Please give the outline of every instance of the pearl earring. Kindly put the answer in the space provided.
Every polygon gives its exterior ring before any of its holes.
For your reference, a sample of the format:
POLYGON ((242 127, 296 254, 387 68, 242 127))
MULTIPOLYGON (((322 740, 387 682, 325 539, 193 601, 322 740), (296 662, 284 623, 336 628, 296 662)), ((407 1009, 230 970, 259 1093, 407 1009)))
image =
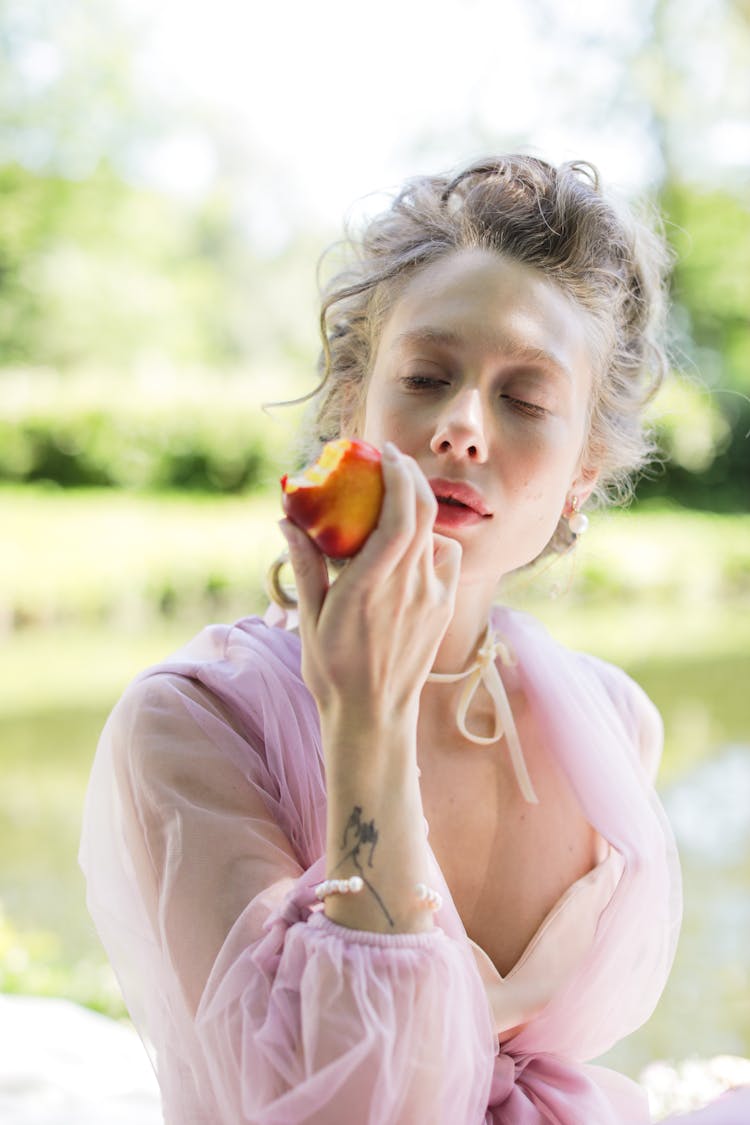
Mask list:
POLYGON ((570 513, 567 517, 568 526, 571 532, 576 538, 585 533, 589 525, 589 521, 587 516, 578 510, 579 501, 577 496, 573 496, 570 505, 570 513))

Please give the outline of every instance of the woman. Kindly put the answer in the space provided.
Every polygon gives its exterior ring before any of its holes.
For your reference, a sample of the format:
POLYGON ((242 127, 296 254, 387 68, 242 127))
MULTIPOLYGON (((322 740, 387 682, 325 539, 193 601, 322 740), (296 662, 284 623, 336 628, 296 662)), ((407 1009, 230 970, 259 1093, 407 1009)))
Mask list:
POLYGON ((530 618, 495 605, 499 580, 551 551, 568 549, 586 526, 580 510, 590 497, 618 493, 649 453, 640 418, 663 373, 663 250, 658 238, 603 199, 593 168, 509 157, 476 164, 457 176, 416 179, 365 231, 346 270, 331 281, 323 301, 324 377, 310 429, 308 453, 329 437, 361 437, 382 449, 385 497, 378 527, 332 584, 318 548, 293 522, 283 521, 300 607, 210 629, 131 685, 107 722, 92 775, 82 849, 91 909, 133 1016, 153 1052, 168 1123, 366 1125, 647 1122, 644 1095, 622 1075, 584 1064, 649 1018, 673 959, 680 917, 679 875, 672 836, 652 786, 661 750, 661 725, 653 705, 623 672, 591 657, 564 651, 530 618))

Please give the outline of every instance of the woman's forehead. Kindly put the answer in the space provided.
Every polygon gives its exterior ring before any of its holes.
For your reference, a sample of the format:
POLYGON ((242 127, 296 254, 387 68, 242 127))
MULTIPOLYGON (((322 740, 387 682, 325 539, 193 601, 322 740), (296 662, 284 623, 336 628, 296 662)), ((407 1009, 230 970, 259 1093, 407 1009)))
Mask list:
POLYGON ((454 252, 426 266, 411 278, 391 308, 381 333, 377 352, 388 357, 421 347, 459 351, 493 352, 521 361, 558 367, 566 375, 589 359, 587 339, 591 315, 540 270, 493 251, 474 249, 454 252))

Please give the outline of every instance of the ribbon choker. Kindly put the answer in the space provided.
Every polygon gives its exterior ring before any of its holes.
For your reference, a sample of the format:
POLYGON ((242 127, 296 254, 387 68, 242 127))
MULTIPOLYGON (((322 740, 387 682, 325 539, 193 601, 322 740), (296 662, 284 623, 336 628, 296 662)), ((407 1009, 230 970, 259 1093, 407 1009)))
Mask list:
POLYGON ((498 635, 494 634, 489 623, 487 631, 475 661, 465 671, 456 674, 430 673, 426 680, 433 682, 451 683, 467 679, 457 707, 457 725, 460 732, 467 740, 480 745, 490 745, 505 737, 507 742, 512 766, 521 792, 527 803, 539 804, 529 776, 505 687, 496 665, 497 658, 504 665, 510 667, 516 665, 516 658, 509 646, 498 635), (480 683, 483 683, 494 703, 495 713, 494 735, 488 737, 474 734, 466 727, 466 715, 480 683))

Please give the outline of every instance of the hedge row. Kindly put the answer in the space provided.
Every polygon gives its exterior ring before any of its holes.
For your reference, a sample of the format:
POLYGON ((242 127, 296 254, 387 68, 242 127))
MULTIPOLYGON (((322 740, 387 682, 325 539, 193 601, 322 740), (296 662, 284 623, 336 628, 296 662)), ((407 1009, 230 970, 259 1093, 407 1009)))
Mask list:
POLYGON ((46 480, 64 488, 95 486, 157 491, 174 489, 229 494, 255 490, 277 480, 281 466, 289 467, 291 441, 288 428, 262 413, 258 407, 234 400, 231 394, 175 402, 153 401, 136 394, 116 394, 113 404, 81 400, 68 403, 56 396, 16 410, 4 410, 0 418, 0 481, 22 483, 46 480))

